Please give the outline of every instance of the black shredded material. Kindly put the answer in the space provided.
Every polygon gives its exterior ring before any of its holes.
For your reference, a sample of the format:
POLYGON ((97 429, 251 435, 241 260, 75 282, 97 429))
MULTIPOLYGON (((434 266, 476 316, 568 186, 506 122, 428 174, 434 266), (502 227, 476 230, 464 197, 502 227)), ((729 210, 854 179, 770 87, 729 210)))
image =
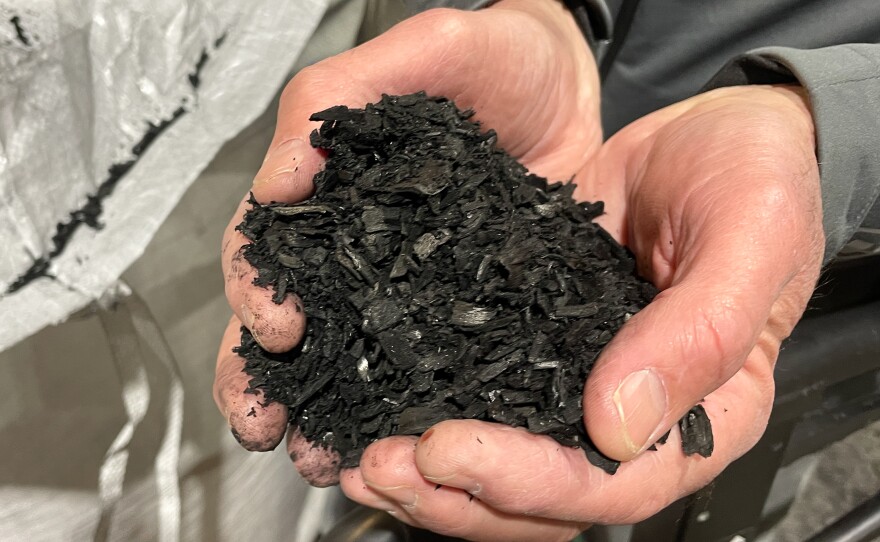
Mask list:
POLYGON ((28 37, 22 25, 20 16, 16 15, 10 18, 10 22, 15 30, 17 39, 25 46, 29 46, 31 44, 31 40, 28 37))
MULTIPOLYGON (((194 71, 188 75, 188 79, 192 88, 197 90, 201 84, 201 73, 204 67, 210 58, 207 49, 202 49, 201 54, 195 65, 194 71)), ((222 39, 218 38, 218 42, 222 44, 222 39)))
POLYGON ((714 445, 710 422, 703 405, 696 405, 680 420, 679 424, 682 437, 682 444, 683 450, 687 455, 698 454, 704 457, 709 457, 714 449, 714 445))
MULTIPOLYGON (((258 270, 256 285, 274 288, 278 304, 292 291, 301 295, 308 322, 303 342, 287 354, 268 354, 244 328, 237 352, 245 358, 251 389, 263 389, 265 400, 288 405, 291 420, 311 442, 338 450, 343 468, 355 466, 368 443, 393 434, 419 434, 442 420, 468 418, 519 426, 584 450, 590 462, 613 474, 619 464, 599 453, 589 440, 582 419, 582 387, 598 355, 622 324, 655 296, 655 287, 636 276, 634 258, 591 220, 603 213, 603 203, 574 203, 572 184, 553 183, 533 175, 497 146, 494 131, 484 132, 450 101, 420 94, 387 97, 360 110, 337 106, 311 116, 324 124, 312 136, 312 145, 330 151, 325 169, 315 177, 315 196, 297 205, 256 203, 237 228, 252 242, 244 247, 242 256, 258 270)), ((704 419, 693 442, 712 438, 705 412, 693 414, 704 419)))

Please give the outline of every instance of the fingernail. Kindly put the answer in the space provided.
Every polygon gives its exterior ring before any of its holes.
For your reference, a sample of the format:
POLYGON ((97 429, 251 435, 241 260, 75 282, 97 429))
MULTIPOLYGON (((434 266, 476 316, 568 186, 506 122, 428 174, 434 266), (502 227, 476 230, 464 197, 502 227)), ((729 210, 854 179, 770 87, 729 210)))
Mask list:
POLYGON ((404 509, 411 510, 415 508, 418 502, 418 496, 415 491, 414 487, 405 485, 385 487, 376 485, 365 480, 366 485, 383 496, 392 501, 395 505, 403 507, 404 509))
POLYGON ((665 387, 660 379, 652 370, 647 369, 632 373, 623 380, 613 395, 613 401, 617 409, 621 421, 623 436, 626 445, 632 453, 636 454, 640 453, 650 444, 649 440, 658 427, 665 415, 667 404, 665 387))
POLYGON ((255 341, 264 349, 266 349, 260 338, 258 331, 254 328, 255 318, 253 314, 244 303, 240 307, 242 322, 250 332, 255 341))
POLYGON ((270 149, 267 154, 262 165, 255 178, 253 183, 254 187, 273 182, 283 176, 292 174, 296 172, 303 157, 307 144, 304 140, 298 138, 286 141, 270 149))
POLYGON ((242 322, 248 329, 252 329, 255 319, 253 315, 249 309, 245 304, 241 304, 240 309, 241 314, 242 322))

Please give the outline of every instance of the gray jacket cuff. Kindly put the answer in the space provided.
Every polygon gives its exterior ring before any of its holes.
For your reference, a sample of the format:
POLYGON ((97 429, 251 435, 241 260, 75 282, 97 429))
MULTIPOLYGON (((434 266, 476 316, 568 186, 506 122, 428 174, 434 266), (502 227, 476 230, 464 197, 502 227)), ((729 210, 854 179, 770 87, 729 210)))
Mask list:
POLYGON ((880 44, 850 44, 811 50, 803 50, 781 47, 770 47, 753 50, 732 60, 706 85, 705 90, 726 86, 756 84, 800 83, 809 93, 817 137, 817 156, 820 169, 823 206, 823 223, 826 237, 825 262, 831 260, 853 236, 859 227, 880 228, 880 95, 880 44))
POLYGON ((490 3, 493 0, 404 0, 410 13, 418 13, 429 9, 442 7, 466 10, 474 10, 479 9, 490 3))

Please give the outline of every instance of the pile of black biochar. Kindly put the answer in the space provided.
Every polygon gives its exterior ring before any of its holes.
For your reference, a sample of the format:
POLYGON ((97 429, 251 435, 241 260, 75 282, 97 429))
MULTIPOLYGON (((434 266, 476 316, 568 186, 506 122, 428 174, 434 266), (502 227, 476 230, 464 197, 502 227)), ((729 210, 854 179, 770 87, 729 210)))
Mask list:
MULTIPOLYGON (((257 285, 275 288, 277 303, 290 291, 302 296, 308 321, 306 335, 297 349, 281 355, 264 352, 245 329, 238 352, 245 358, 251 387, 263 389, 265 400, 287 404, 291 420, 310 441, 338 450, 343 467, 355 466, 368 443, 393 434, 419 434, 442 419, 467 418, 500 422, 552 437, 563 444, 583 448, 591 462, 613 474, 618 464, 598 453, 587 437, 582 419, 582 387, 601 349, 627 319, 654 298, 654 286, 636 277, 633 257, 591 220, 602 213, 602 203, 574 203, 572 184, 550 184, 529 172, 496 145, 495 132, 484 132, 451 102, 422 95, 388 96, 362 110, 338 106, 313 115, 323 126, 312 134, 312 145, 330 151, 325 170, 315 177, 315 197, 299 204, 253 204, 239 228, 251 241, 243 255, 258 271, 257 285)), ((696 407, 682 421, 686 453, 711 454, 711 430, 702 407, 696 407)))

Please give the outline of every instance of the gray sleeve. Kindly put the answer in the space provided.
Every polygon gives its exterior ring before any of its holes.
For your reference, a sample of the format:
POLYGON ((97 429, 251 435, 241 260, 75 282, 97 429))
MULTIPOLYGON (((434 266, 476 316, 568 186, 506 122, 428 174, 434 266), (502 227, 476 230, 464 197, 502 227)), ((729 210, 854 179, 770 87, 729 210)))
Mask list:
POLYGON ((817 133, 817 155, 820 169, 823 206, 823 223, 826 237, 825 262, 831 260, 852 237, 858 228, 880 228, 880 97, 880 44, 849 44, 809 50, 780 47, 767 47, 754 50, 732 60, 707 84, 704 90, 726 86, 752 84, 800 83, 808 92, 817 133))
POLYGON ((490 0, 406 0, 404 1, 410 13, 418 13, 429 9, 441 7, 453 8, 467 10, 473 10, 481 8, 492 1, 490 0))

